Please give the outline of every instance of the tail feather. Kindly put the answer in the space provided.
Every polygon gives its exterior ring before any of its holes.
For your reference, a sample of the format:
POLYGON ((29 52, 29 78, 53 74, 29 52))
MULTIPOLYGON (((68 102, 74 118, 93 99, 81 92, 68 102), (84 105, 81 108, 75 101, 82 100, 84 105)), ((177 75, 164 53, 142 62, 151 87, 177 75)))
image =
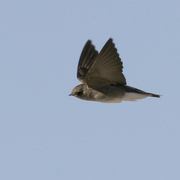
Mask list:
POLYGON ((151 97, 155 97, 160 98, 160 95, 149 93, 151 96, 151 97))
POLYGON ((127 92, 131 92, 141 94, 146 94, 151 96, 152 97, 160 98, 160 95, 155 94, 146 92, 133 87, 127 86, 125 86, 126 93, 127 92))

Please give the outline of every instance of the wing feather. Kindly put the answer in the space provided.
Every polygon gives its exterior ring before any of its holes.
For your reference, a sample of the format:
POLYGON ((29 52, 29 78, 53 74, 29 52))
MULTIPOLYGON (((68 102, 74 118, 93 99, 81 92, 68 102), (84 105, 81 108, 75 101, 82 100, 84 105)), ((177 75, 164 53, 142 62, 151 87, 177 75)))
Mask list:
POLYGON ((90 40, 88 40, 84 47, 83 51, 82 51, 78 65, 77 72, 77 77, 80 81, 84 83, 83 79, 84 79, 87 73, 91 67, 95 60, 98 54, 98 53, 95 49, 95 48, 92 44, 90 40))
POLYGON ((110 38, 106 43, 98 55, 98 52, 94 49, 96 48, 92 45, 90 40, 88 41, 87 42, 82 52, 79 63, 78 67, 78 71, 77 75, 79 80, 84 83, 88 84, 88 86, 95 89, 112 84, 117 84, 126 85, 126 80, 122 72, 123 68, 123 65, 116 48, 115 49, 115 44, 114 44, 112 39, 110 38))

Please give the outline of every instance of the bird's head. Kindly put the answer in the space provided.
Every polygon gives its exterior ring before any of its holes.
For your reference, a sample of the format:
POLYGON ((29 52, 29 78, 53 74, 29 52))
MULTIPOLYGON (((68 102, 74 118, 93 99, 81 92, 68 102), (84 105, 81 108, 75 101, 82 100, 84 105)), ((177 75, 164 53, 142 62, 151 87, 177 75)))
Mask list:
POLYGON ((78 98, 86 100, 87 98, 87 93, 86 89, 87 89, 85 84, 81 84, 77 86, 72 90, 71 94, 68 95, 70 96, 74 96, 78 98))

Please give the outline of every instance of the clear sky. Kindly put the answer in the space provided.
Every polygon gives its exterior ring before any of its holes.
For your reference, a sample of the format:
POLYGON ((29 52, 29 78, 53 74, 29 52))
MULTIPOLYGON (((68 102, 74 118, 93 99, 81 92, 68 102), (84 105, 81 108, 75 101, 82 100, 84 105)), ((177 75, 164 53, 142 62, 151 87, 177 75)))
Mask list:
POLYGON ((94 1, 72 0, 54 0, 50 1, 44 0, 1 0, 0 11, 0 180, 7 180, 146 180, 180 180, 180 174, 180 41, 180 0, 153 0, 149 1, 141 0, 98 0, 94 1), (80 83, 76 77, 77 66, 80 54, 84 45, 89 38, 99 52, 109 37, 112 37, 117 48, 124 65, 124 73, 128 85, 153 93, 162 94, 161 98, 148 98, 134 102, 125 102, 114 104, 109 104, 85 101, 68 96, 73 88, 80 83))

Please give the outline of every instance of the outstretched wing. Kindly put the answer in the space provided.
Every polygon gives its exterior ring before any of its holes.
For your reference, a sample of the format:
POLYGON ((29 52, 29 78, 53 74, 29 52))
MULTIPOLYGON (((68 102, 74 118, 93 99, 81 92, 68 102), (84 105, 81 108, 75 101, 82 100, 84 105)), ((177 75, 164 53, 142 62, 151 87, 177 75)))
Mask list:
POLYGON ((87 83, 84 80, 89 70, 93 64, 95 60, 98 55, 98 53, 95 49, 95 48, 92 44, 90 40, 88 40, 84 47, 82 52, 80 58, 78 65, 77 74, 77 78, 83 83, 87 83))
MULTIPOLYGON (((94 56, 94 58, 85 61, 80 58, 80 61, 90 62, 89 65, 90 63, 89 69, 84 70, 84 73, 82 77, 78 76, 78 78, 81 82, 86 83, 89 85, 87 86, 97 89, 101 87, 110 85, 111 84, 117 84, 126 85, 126 81, 124 76, 122 72, 123 67, 122 62, 111 38, 110 38, 104 46, 98 55, 94 56)), ((88 48, 90 50, 87 52, 92 52, 92 47, 87 45, 89 41, 88 41, 85 46, 81 56, 83 55, 84 56, 83 52, 87 51, 88 48)))

